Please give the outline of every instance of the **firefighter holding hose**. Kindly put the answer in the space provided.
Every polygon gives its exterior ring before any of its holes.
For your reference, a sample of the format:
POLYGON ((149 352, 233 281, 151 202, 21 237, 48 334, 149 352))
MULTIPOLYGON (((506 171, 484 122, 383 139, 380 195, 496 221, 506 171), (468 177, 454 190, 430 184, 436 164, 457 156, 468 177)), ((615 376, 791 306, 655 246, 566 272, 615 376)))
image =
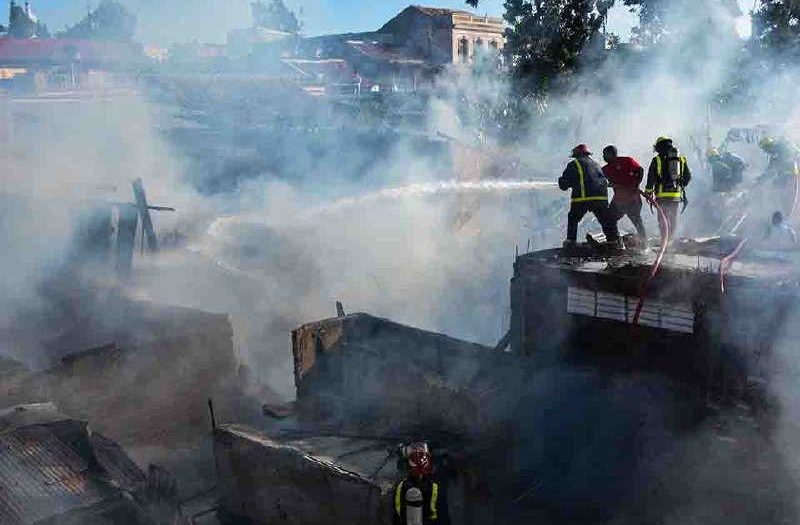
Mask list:
MULTIPOLYGON (((654 198, 662 209, 669 228, 670 238, 662 241, 669 244, 675 237, 677 231, 679 210, 682 202, 686 204, 686 198, 685 189, 691 181, 691 174, 686 157, 682 156, 670 137, 662 136, 656 140, 654 147, 656 154, 649 167, 645 192, 649 196, 654 198)), ((664 232, 664 219, 659 213, 659 224, 664 232)))
POLYGON ((440 482, 435 479, 432 455, 428 443, 412 443, 401 448, 406 461, 408 475, 396 485, 394 492, 394 500, 393 525, 449 525, 450 523, 444 488, 440 482))
POLYGON ((591 158, 592 153, 586 144, 580 144, 573 149, 571 155, 573 159, 567 166, 558 181, 559 188, 563 191, 571 190, 571 202, 568 216, 567 237, 563 245, 565 249, 571 249, 576 245, 578 226, 586 214, 590 212, 594 214, 601 226, 606 237, 606 244, 612 248, 622 248, 616 221, 610 216, 608 206, 608 182, 599 164, 591 158))

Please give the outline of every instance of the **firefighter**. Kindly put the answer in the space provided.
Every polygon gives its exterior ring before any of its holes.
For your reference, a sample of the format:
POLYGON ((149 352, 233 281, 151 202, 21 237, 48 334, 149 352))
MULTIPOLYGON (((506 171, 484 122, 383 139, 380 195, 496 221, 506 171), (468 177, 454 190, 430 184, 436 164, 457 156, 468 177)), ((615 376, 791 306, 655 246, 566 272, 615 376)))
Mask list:
POLYGON ((638 237, 643 244, 647 241, 646 232, 641 215, 642 203, 639 188, 644 176, 644 170, 635 158, 629 157, 619 157, 617 148, 612 144, 603 149, 603 157, 606 163, 602 170, 615 192, 609 210, 609 219, 616 223, 626 214, 636 229, 638 237))
POLYGON ((580 144, 573 149, 572 154, 573 160, 569 163, 558 181, 560 189, 564 191, 571 189, 571 204, 568 216, 567 238, 564 244, 565 248, 574 247, 576 243, 578 226, 587 212, 592 212, 602 226, 606 239, 607 244, 612 247, 621 247, 616 222, 610 219, 608 207, 608 183, 599 164, 591 158, 592 153, 586 144, 580 144))
POLYGON ((712 190, 716 193, 726 193, 734 191, 739 184, 743 181, 743 175, 746 165, 741 158, 729 152, 722 154, 717 148, 712 148, 707 153, 707 160, 711 169, 713 184, 712 190))
POLYGON ((764 173, 757 179, 759 184, 770 181, 772 187, 767 201, 779 201, 783 215, 791 218, 791 214, 797 206, 798 194, 798 177, 800 177, 800 166, 798 166, 798 157, 800 157, 797 147, 785 138, 778 138, 764 137, 758 144, 769 158, 769 163, 764 173))
MULTIPOLYGON (((691 173, 686 158, 679 153, 671 138, 663 136, 657 139, 654 148, 656 153, 649 167, 645 192, 656 199, 665 214, 669 225, 670 237, 662 242, 670 243, 675 237, 678 224, 678 214, 681 203, 686 202, 685 189, 691 179, 691 173)), ((662 217, 659 213, 659 224, 663 230, 662 217)))
POLYGON ((450 525, 449 516, 444 488, 434 475, 433 460, 428 443, 413 443, 403 447, 403 454, 406 460, 408 475, 396 485, 394 492, 394 500, 393 525, 450 525))

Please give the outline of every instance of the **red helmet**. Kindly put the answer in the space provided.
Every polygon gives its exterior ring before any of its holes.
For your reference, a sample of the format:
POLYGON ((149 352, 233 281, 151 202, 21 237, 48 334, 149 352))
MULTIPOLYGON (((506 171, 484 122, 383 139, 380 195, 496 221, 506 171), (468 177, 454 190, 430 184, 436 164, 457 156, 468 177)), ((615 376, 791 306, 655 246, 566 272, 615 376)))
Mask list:
POLYGON ((593 155, 587 144, 580 144, 572 150, 572 157, 584 156, 593 155))
POLYGON ((430 452, 423 450, 414 450, 408 453, 408 469, 410 474, 416 477, 423 477, 431 475, 433 471, 433 464, 430 452))

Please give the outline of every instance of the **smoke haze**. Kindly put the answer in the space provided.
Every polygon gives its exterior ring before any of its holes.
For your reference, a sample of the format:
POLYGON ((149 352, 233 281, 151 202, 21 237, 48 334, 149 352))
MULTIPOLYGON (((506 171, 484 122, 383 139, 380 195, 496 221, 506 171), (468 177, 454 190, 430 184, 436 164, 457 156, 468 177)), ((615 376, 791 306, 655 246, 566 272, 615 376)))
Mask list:
MULTIPOLYGON (((796 101, 797 71, 787 70, 759 80, 745 104, 719 105, 720 88, 737 74, 739 52, 745 44, 736 33, 737 15, 713 0, 675 0, 668 24, 679 29, 663 46, 645 52, 629 48, 578 75, 571 91, 552 96, 545 109, 533 100, 521 101, 526 117, 510 143, 500 140, 486 107, 497 113, 519 111, 514 88, 496 73, 445 71, 422 109, 421 126, 395 130, 366 126, 318 100, 276 96, 267 109, 259 106, 265 87, 226 85, 223 74, 196 88, 211 100, 200 109, 209 125, 191 117, 196 108, 175 94, 180 88, 149 82, 107 101, 101 95, 78 103, 41 105, 21 99, 10 104, 9 138, 0 149, 4 161, 0 239, 4 247, 0 265, 0 352, 42 368, 73 348, 52 349, 57 329, 46 325, 53 297, 42 286, 71 268, 81 211, 94 201, 130 202, 130 181, 142 177, 151 203, 176 207, 177 213, 153 213, 160 237, 176 239, 156 257, 137 257, 128 282, 90 265, 67 277, 75 288, 100 280, 133 297, 231 314, 238 354, 261 384, 283 400, 294 397, 289 331, 305 322, 333 316, 336 300, 349 312, 360 311, 491 346, 509 329, 508 285, 515 253, 559 245, 564 235, 566 196, 549 186, 564 168, 573 145, 586 141, 597 154, 611 142, 647 166, 656 136, 670 135, 688 158, 696 177, 689 189, 691 205, 682 219, 684 234, 710 235, 702 204, 710 192, 710 175, 703 164, 709 127, 714 144, 720 144, 728 128, 767 125, 792 137, 800 137, 796 101), (279 136, 271 116, 276 106, 320 121, 279 136)), ((695 461, 715 451, 714 461, 690 471, 695 478, 661 501, 675 502, 666 523, 718 523, 707 501, 682 501, 681 496, 709 485, 726 487, 726 470, 738 459, 734 448, 721 450, 712 429, 704 428, 678 444, 664 446, 660 384, 644 393, 624 382, 613 383, 614 398, 629 409, 612 422, 622 428, 638 418, 649 418, 645 430, 653 432, 648 460, 664 454, 678 465, 668 472, 680 480, 695 461), (654 403, 645 409, 630 400, 639 396, 654 403)), ((229 28, 249 26, 249 2, 135 2, 144 40, 219 40, 229 28), (166 28, 180 18, 180 30, 166 28)), ((782 352, 784 376, 776 392, 787 410, 780 426, 783 459, 797 457, 795 416, 798 406, 793 335, 782 352)), ((574 391, 556 380, 541 387, 537 403, 558 405, 574 391)), ((765 159, 753 145, 736 146, 749 163, 748 181, 760 174, 765 159)), ((556 434, 586 421, 569 412, 541 423, 556 434)), ((605 399, 591 398, 581 410, 599 414, 596 423, 602 426, 605 399)), ((574 387, 578 397, 595 387, 597 379, 582 375, 574 387)), ((535 442, 529 447, 557 451, 560 445, 535 442)), ((651 235, 658 231, 653 216, 645 218, 651 235)), ((771 210, 762 209, 753 220, 764 219, 771 210)), ((757 439, 747 428, 740 440, 757 439)))

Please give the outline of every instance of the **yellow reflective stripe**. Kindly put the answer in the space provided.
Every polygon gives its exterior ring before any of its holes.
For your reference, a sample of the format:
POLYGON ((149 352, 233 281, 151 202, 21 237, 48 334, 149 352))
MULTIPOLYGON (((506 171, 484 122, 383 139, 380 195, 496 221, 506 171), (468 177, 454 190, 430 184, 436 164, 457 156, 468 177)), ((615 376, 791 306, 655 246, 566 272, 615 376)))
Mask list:
MULTIPOLYGON (((579 177, 580 193, 580 198, 586 198, 585 182, 584 180, 585 174, 584 170, 578 159, 575 159, 574 161, 576 165, 579 177)), ((572 202, 575 202, 574 198, 572 202)))
POLYGON ((608 201, 607 197, 603 196, 592 196, 594 197, 590 197, 574 198, 570 201, 574 203, 578 202, 597 201, 608 201))
POLYGON ((439 487, 438 483, 432 483, 432 491, 430 503, 430 510, 431 514, 430 516, 431 520, 438 520, 438 501, 439 487))
POLYGON ((402 492, 404 481, 401 481, 398 485, 396 489, 395 496, 395 510, 398 516, 402 516, 402 492))
MULTIPOLYGON (((683 195, 681 191, 672 192, 668 191, 665 192, 663 183, 659 183, 657 186, 658 191, 656 193, 656 198, 673 198, 682 199, 683 195)), ((654 157, 656 162, 657 172, 657 178, 660 179, 662 174, 662 162, 660 156, 658 155, 654 157)), ((680 157, 681 165, 681 176, 684 173, 687 166, 687 160, 685 156, 680 157)), ((653 188, 647 188, 645 192, 652 192, 653 188)))

